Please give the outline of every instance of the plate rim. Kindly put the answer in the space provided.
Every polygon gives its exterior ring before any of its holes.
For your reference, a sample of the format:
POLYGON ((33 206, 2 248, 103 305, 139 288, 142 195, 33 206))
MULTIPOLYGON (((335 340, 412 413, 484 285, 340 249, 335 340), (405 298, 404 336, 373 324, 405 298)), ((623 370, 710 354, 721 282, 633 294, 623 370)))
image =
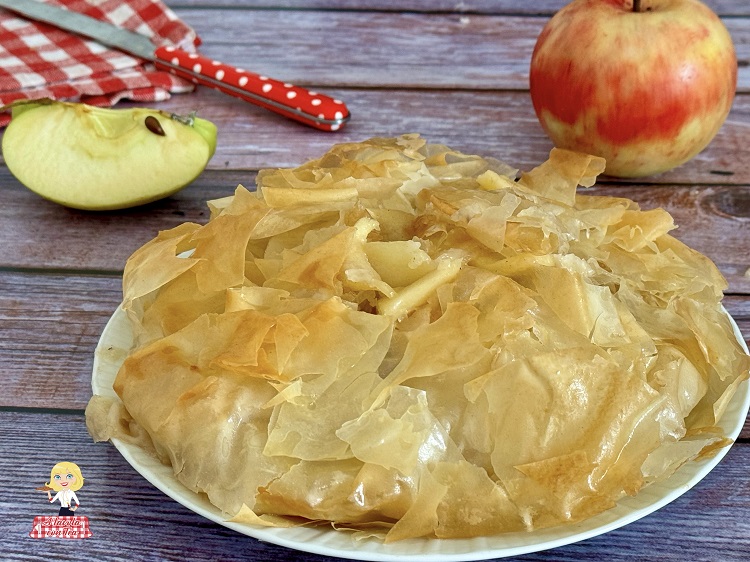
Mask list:
MULTIPOLYGON (((705 478, 727 455, 742 430, 750 408, 750 381, 746 379, 740 383, 726 411, 737 409, 737 415, 731 424, 725 415, 720 424, 732 442, 710 458, 686 463, 667 479, 644 488, 636 496, 622 498, 615 507, 578 523, 562 525, 530 532, 501 533, 497 535, 464 539, 415 538, 388 544, 376 539, 354 540, 349 534, 326 527, 296 527, 286 528, 264 527, 230 521, 215 506, 177 480, 169 467, 136 446, 114 437, 110 440, 125 460, 147 481, 177 503, 199 515, 241 534, 262 541, 303 552, 348 559, 375 562, 403 562, 407 558, 416 562, 465 562, 517 556, 551 549, 579 542, 602 535, 630 524, 659 510, 688 492, 705 478), (308 537, 304 540, 294 539, 295 532, 313 530, 328 537, 349 537, 350 549, 315 541, 308 537), (667 488, 656 500, 639 507, 630 505, 645 491, 647 495, 667 488), (423 546, 448 545, 468 547, 456 552, 425 551, 423 546), (537 541, 522 541, 518 544, 505 546, 499 544, 510 538, 542 536, 553 536, 537 541), (473 544, 481 548, 470 549, 473 544)), ((115 396, 110 380, 102 380, 103 369, 107 364, 106 354, 116 347, 110 338, 114 330, 125 329, 128 337, 120 338, 124 344, 132 346, 132 331, 126 313, 121 304, 110 317, 103 330, 96 346, 92 368, 92 394, 115 396)), ((746 353, 750 352, 735 320, 722 305, 723 311, 729 319, 739 343, 746 353)), ((113 380, 117 369, 122 362, 115 358, 116 367, 109 377, 113 380)))

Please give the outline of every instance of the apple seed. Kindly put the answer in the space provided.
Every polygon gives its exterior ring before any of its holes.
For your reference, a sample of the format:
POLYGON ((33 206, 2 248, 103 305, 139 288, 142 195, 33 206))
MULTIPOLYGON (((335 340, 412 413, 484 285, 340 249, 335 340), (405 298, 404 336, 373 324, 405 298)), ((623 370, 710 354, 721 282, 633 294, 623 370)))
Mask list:
POLYGON ((165 132, 162 127, 158 119, 151 115, 150 115, 145 118, 145 125, 148 130, 157 135, 161 136, 165 136, 165 132))

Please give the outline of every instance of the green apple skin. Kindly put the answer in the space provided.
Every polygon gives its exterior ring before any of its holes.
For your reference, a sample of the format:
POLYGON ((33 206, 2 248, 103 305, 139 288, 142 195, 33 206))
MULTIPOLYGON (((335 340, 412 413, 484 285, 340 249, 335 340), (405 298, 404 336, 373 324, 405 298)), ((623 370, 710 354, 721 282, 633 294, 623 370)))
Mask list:
POLYGON ((45 198, 65 206, 85 210, 116 210, 141 205, 172 195, 193 181, 205 168, 216 148, 217 128, 210 121, 194 117, 182 119, 165 112, 146 108, 118 109, 99 108, 84 104, 40 100, 12 105, 12 119, 3 135, 2 148, 6 164, 15 177, 28 188, 45 198), (155 133, 145 124, 149 116, 157 120, 161 131, 155 133))
POLYGON ((732 106, 737 82, 737 60, 731 37, 720 19, 706 6, 697 0, 642 0, 640 12, 633 12, 633 0, 574 0, 550 18, 537 40, 530 66, 530 92, 536 114, 543 128, 556 146, 604 157, 607 161, 606 174, 618 177, 641 177, 661 173, 687 162, 707 146, 722 126, 732 106))

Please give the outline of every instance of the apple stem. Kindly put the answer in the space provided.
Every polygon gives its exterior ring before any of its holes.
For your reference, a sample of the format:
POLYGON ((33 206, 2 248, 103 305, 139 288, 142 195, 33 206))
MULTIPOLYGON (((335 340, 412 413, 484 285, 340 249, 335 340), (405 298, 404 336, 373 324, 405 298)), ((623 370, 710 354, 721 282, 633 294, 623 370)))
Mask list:
POLYGON ((633 7, 632 11, 635 12, 640 12, 641 10, 641 1, 639 0, 633 0, 633 7))

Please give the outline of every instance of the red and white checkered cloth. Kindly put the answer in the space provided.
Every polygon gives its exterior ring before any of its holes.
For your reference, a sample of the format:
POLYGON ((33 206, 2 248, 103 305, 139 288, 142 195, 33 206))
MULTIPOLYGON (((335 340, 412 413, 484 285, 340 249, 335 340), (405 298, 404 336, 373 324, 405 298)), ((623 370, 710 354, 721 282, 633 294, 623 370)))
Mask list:
MULTIPOLYGON (((169 98, 171 94, 193 91, 193 83, 164 71, 158 71, 152 65, 140 59, 47 24, 28 20, 7 10, 0 9, 0 106, 18 99, 49 98, 70 101, 78 101, 99 106, 110 106, 125 98, 141 102, 161 101, 169 98)), ((194 30, 184 23, 161 0, 40 0, 46 3, 59 5, 147 36, 156 45, 173 45, 192 52, 201 43, 194 30)), ((0 127, 6 125, 10 118, 6 112, 0 115, 0 127)))
POLYGON ((93 536, 87 516, 36 516, 33 521, 32 530, 28 535, 32 538, 49 538, 82 539, 93 536))

